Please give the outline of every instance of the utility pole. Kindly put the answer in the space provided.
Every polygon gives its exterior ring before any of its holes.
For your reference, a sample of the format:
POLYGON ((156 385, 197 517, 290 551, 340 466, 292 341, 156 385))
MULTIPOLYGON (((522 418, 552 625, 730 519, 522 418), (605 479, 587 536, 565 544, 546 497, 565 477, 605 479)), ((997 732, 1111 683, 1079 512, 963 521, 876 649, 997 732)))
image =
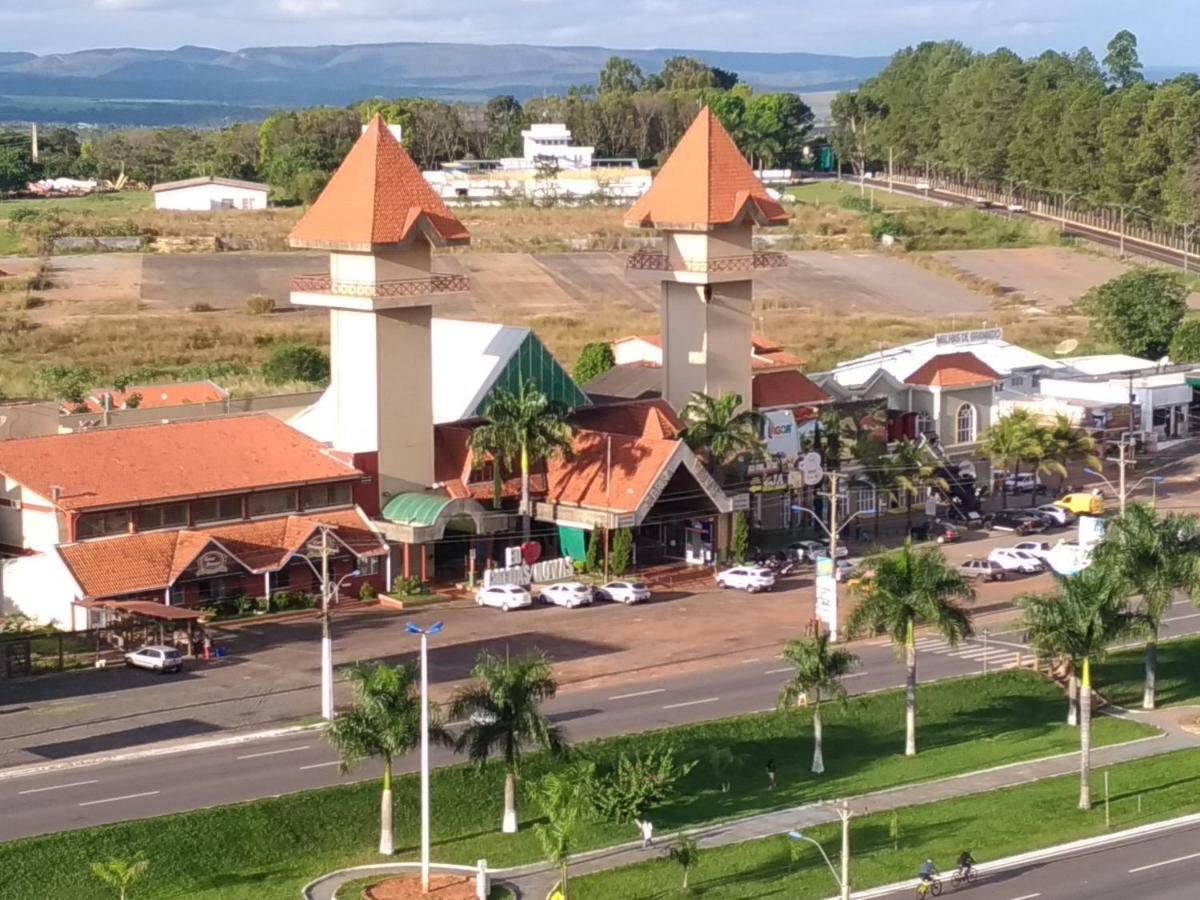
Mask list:
POLYGON ((894 193, 893 183, 894 173, 893 163, 894 159, 894 148, 889 145, 888 168, 888 189, 889 193, 894 193))
POLYGON ((1188 226, 1183 226, 1183 272, 1185 277, 1188 276, 1190 251, 1197 227, 1196 222, 1188 226))
POLYGON ((838 480, 840 476, 839 472, 830 471, 828 475, 830 482, 830 500, 831 504, 829 534, 829 547, 830 557, 836 564, 837 556, 837 548, 839 529, 837 524, 838 510, 838 480))
POLYGON ((39 163, 39 145, 37 125, 35 121, 31 126, 31 159, 33 163, 39 163))
POLYGON ((328 527, 321 526, 321 579, 322 613, 321 674, 321 695, 322 717, 325 721, 331 721, 333 717, 333 687, 329 577, 329 556, 328 527))
POLYGON ((838 810, 842 825, 841 866, 840 891, 841 900, 850 900, 850 836, 849 827, 851 812, 847 801, 843 800, 838 810))
POLYGON ((1120 206, 1119 231, 1119 258, 1125 259, 1125 205, 1120 206))
POLYGON ((423 893, 428 893, 430 884, 430 825, 429 740, 428 671, 427 633, 423 630, 420 635, 420 676, 421 698, 420 721, 421 738, 420 753, 421 774, 420 785, 421 842, 421 884, 423 893))
POLYGON ((1119 469, 1118 478, 1119 512, 1123 517, 1126 510, 1126 458, 1127 444, 1126 439, 1127 435, 1122 435, 1119 447, 1119 469))

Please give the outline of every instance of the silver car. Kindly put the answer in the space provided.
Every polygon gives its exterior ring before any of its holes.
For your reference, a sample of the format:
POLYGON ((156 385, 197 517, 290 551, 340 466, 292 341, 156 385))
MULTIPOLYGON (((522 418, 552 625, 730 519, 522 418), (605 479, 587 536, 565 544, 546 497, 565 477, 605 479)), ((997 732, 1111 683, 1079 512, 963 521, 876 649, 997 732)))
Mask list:
POLYGON ((598 588, 595 595, 600 599, 623 603, 627 605, 650 600, 652 591, 642 582, 617 581, 611 581, 598 588))
POLYGON ((998 563, 989 559, 968 559, 959 566, 959 572, 963 577, 994 581, 1003 580, 1005 576, 1005 569, 998 563))
POLYGON ((142 668, 161 673, 182 671, 183 665, 183 657, 180 651, 173 647, 161 645, 148 645, 125 654, 124 658, 127 666, 142 668))

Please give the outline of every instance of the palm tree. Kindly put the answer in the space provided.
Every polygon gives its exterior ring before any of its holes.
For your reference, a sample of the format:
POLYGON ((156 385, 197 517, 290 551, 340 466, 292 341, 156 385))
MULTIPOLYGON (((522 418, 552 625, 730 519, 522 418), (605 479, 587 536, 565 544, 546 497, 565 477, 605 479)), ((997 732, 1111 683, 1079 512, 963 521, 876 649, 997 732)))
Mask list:
POLYGON ((460 689, 452 701, 450 715, 455 719, 466 719, 468 724, 455 745, 459 752, 466 751, 472 761, 482 766, 493 753, 502 753, 505 767, 503 833, 517 832, 516 783, 523 746, 531 744, 559 756, 566 748, 561 728, 551 725, 542 710, 542 703, 555 696, 557 687, 550 665, 540 654, 530 654, 513 660, 501 659, 485 651, 480 654, 472 671, 473 682, 460 689))
POLYGON ((937 475, 939 465, 929 448, 903 437, 896 445, 892 452, 893 470, 893 481, 896 487, 904 493, 906 501, 906 514, 907 530, 912 531, 912 513, 914 498, 922 487, 935 487, 944 492, 950 489, 944 478, 937 475))
POLYGON ((550 459, 558 455, 570 455, 572 445, 572 430, 566 419, 567 411, 561 405, 549 400, 532 379, 521 380, 516 394, 502 388, 496 388, 492 393, 483 416, 484 423, 472 432, 471 448, 481 453, 491 453, 497 466, 515 456, 519 460, 521 479, 520 509, 524 540, 529 540, 531 530, 530 469, 532 464, 550 459))
POLYGON ((960 603, 974 598, 974 590, 937 548, 915 550, 910 540, 900 549, 874 558, 866 565, 874 571, 874 577, 853 588, 861 600, 847 620, 847 634, 857 635, 868 629, 873 632, 886 632, 897 649, 903 648, 906 656, 906 756, 916 755, 916 708, 917 662, 914 631, 918 624, 929 624, 952 646, 973 633, 971 615, 960 603))
POLYGON ((533 792, 548 820, 545 824, 535 824, 534 829, 541 843, 548 862, 560 868, 560 889, 563 900, 568 896, 568 871, 569 857, 578 827, 586 812, 588 803, 586 793, 589 786, 587 779, 576 769, 570 768, 546 774, 533 783, 533 792))
POLYGON ((726 470, 740 461, 762 459, 766 454, 762 431, 765 417, 750 409, 738 411, 743 401, 739 394, 728 392, 716 399, 695 391, 681 412, 681 417, 687 426, 685 438, 689 446, 705 459, 718 482, 723 482, 726 470))
POLYGON ((1047 430, 1046 442, 1050 456, 1062 466, 1061 470, 1059 492, 1061 493, 1065 480, 1068 466, 1073 463, 1081 463, 1085 466, 1097 470, 1101 468, 1101 462, 1095 451, 1096 447, 1095 439, 1084 430, 1072 424, 1069 418, 1063 413, 1058 413, 1053 424, 1047 430))
MULTIPOLYGON (((380 813, 380 834, 379 853, 387 855, 394 853, 392 794, 392 761, 414 749, 420 744, 420 699, 418 674, 415 666, 389 666, 383 663, 351 665, 345 672, 357 701, 336 716, 325 734, 339 753, 341 772, 347 772, 364 759, 379 758, 384 764, 380 813)), ((442 743, 449 742, 441 723, 437 707, 430 706, 430 738, 442 743)))
POLYGON ((688 836, 680 836, 675 846, 669 848, 669 858, 678 864, 683 870, 682 890, 687 891, 690 871, 698 862, 700 855, 700 849, 696 841, 688 836))
POLYGON ((823 732, 821 713, 822 690, 831 699, 845 700, 846 691, 839 679, 849 672, 857 663, 858 657, 844 649, 831 649, 829 633, 825 633, 813 638, 806 638, 788 641, 783 651, 783 657, 793 665, 794 671, 788 682, 782 687, 779 698, 779 707, 783 709, 805 703, 813 708, 814 751, 811 772, 818 774, 824 773, 822 746, 823 732))
POLYGON ((510 434, 492 424, 485 424, 475 429, 471 434, 469 443, 473 456, 473 466, 483 471, 489 456, 492 464, 493 488, 493 509, 500 509, 502 505, 503 485, 503 472, 511 467, 512 460, 516 453, 515 448, 509 445, 510 434))
POLYGON ((91 873, 98 879, 118 892, 119 900, 125 900, 129 888, 146 873, 149 863, 140 850, 128 859, 113 858, 103 862, 91 863, 91 873))
POLYGON ((1080 712, 1079 716, 1081 752, 1079 809, 1090 810, 1091 679, 1090 668, 1092 660, 1102 658, 1109 645, 1137 627, 1140 617, 1125 608, 1122 584, 1100 566, 1092 565, 1073 576, 1061 580, 1052 594, 1021 596, 1016 601, 1025 610, 1024 623, 1031 646, 1040 654, 1050 656, 1058 654, 1065 655, 1079 672, 1080 712))
MULTIPOLYGON (((1029 411, 1018 408, 1001 418, 984 433, 981 442, 981 449, 992 462, 1009 471, 1014 478, 1019 474, 1021 465, 1024 461, 1034 459, 1041 453, 1041 445, 1036 434, 1036 423, 1029 411)), ((1007 508, 1007 478, 1001 484, 1003 508, 1007 508)))
POLYGON ((1163 616, 1170 605, 1177 590, 1183 590, 1193 598, 1200 596, 1200 549, 1196 516, 1173 514, 1160 518, 1154 510, 1142 504, 1129 504, 1124 514, 1108 522, 1104 539, 1094 552, 1093 563, 1123 583, 1126 596, 1138 596, 1142 600, 1137 609, 1148 631, 1145 655, 1145 677, 1143 709, 1155 709, 1157 639, 1163 616))

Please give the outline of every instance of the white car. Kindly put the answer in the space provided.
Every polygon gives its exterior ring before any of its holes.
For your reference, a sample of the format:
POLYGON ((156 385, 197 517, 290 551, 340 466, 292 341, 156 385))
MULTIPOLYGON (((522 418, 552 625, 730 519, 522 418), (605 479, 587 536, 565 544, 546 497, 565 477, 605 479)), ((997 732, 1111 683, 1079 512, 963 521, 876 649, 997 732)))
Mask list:
POLYGON ((1075 520, 1075 516, 1068 510, 1053 504, 1047 504, 1036 507, 1033 511, 1043 514, 1052 519, 1060 526, 1066 526, 1072 524, 1075 520))
POLYGON ((843 582, 849 579, 858 566, 858 562, 847 559, 837 559, 834 564, 834 577, 837 582, 843 582))
POLYGON ((540 602, 570 608, 589 605, 593 602, 593 592, 591 587, 578 582, 562 582, 545 586, 540 592, 540 602))
POLYGON ((183 657, 180 651, 174 647, 159 645, 149 645, 127 653, 123 656, 127 666, 143 668, 161 673, 182 671, 183 665, 183 657))
POLYGON ((494 585, 478 591, 475 596, 476 605, 496 607, 505 612, 515 608, 532 606, 532 598, 529 591, 519 585, 494 585))
POLYGON ((627 605, 650 600, 651 592, 647 585, 641 582, 613 581, 607 583, 596 590, 596 596, 600 599, 623 603, 627 605))
POLYGON ((1045 556, 1050 552, 1052 548, 1050 543, 1045 541, 1024 541, 1016 544, 1011 548, 1012 550, 1027 553, 1040 560, 1044 560, 1045 556))
MULTIPOLYGON (((800 560, 815 563, 818 556, 829 556, 829 548, 827 544, 813 540, 805 540, 792 543, 788 546, 788 550, 796 554, 800 560)), ((839 559, 849 556, 849 549, 843 545, 839 545, 835 556, 839 559)))
POLYGON ((772 590, 775 585, 775 574, 770 570, 762 567, 740 566, 716 574, 716 582, 719 587, 743 590, 751 593, 772 590))
POLYGON ((1042 564, 1038 559, 1028 552, 1002 548, 991 551, 988 556, 988 560, 997 564, 1008 571, 1014 571, 1026 574, 1036 573, 1042 571, 1042 564))

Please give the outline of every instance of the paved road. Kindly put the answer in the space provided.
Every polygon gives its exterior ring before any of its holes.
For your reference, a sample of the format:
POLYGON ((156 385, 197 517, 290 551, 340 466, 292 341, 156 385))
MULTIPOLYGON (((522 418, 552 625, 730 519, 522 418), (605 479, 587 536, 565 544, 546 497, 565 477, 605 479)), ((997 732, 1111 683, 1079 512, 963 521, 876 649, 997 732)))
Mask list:
MULTIPOLYGON (((1079 852, 1059 859, 1035 863, 991 875, 983 875, 974 885, 953 889, 945 878, 943 897, 960 896, 965 900, 1123 900, 1132 896, 1146 900, 1195 900, 1200 894, 1200 825, 1191 825, 1170 832, 1135 838, 1123 843, 1079 852)), ((895 898, 911 898, 916 894, 911 888, 888 895, 895 898)))

